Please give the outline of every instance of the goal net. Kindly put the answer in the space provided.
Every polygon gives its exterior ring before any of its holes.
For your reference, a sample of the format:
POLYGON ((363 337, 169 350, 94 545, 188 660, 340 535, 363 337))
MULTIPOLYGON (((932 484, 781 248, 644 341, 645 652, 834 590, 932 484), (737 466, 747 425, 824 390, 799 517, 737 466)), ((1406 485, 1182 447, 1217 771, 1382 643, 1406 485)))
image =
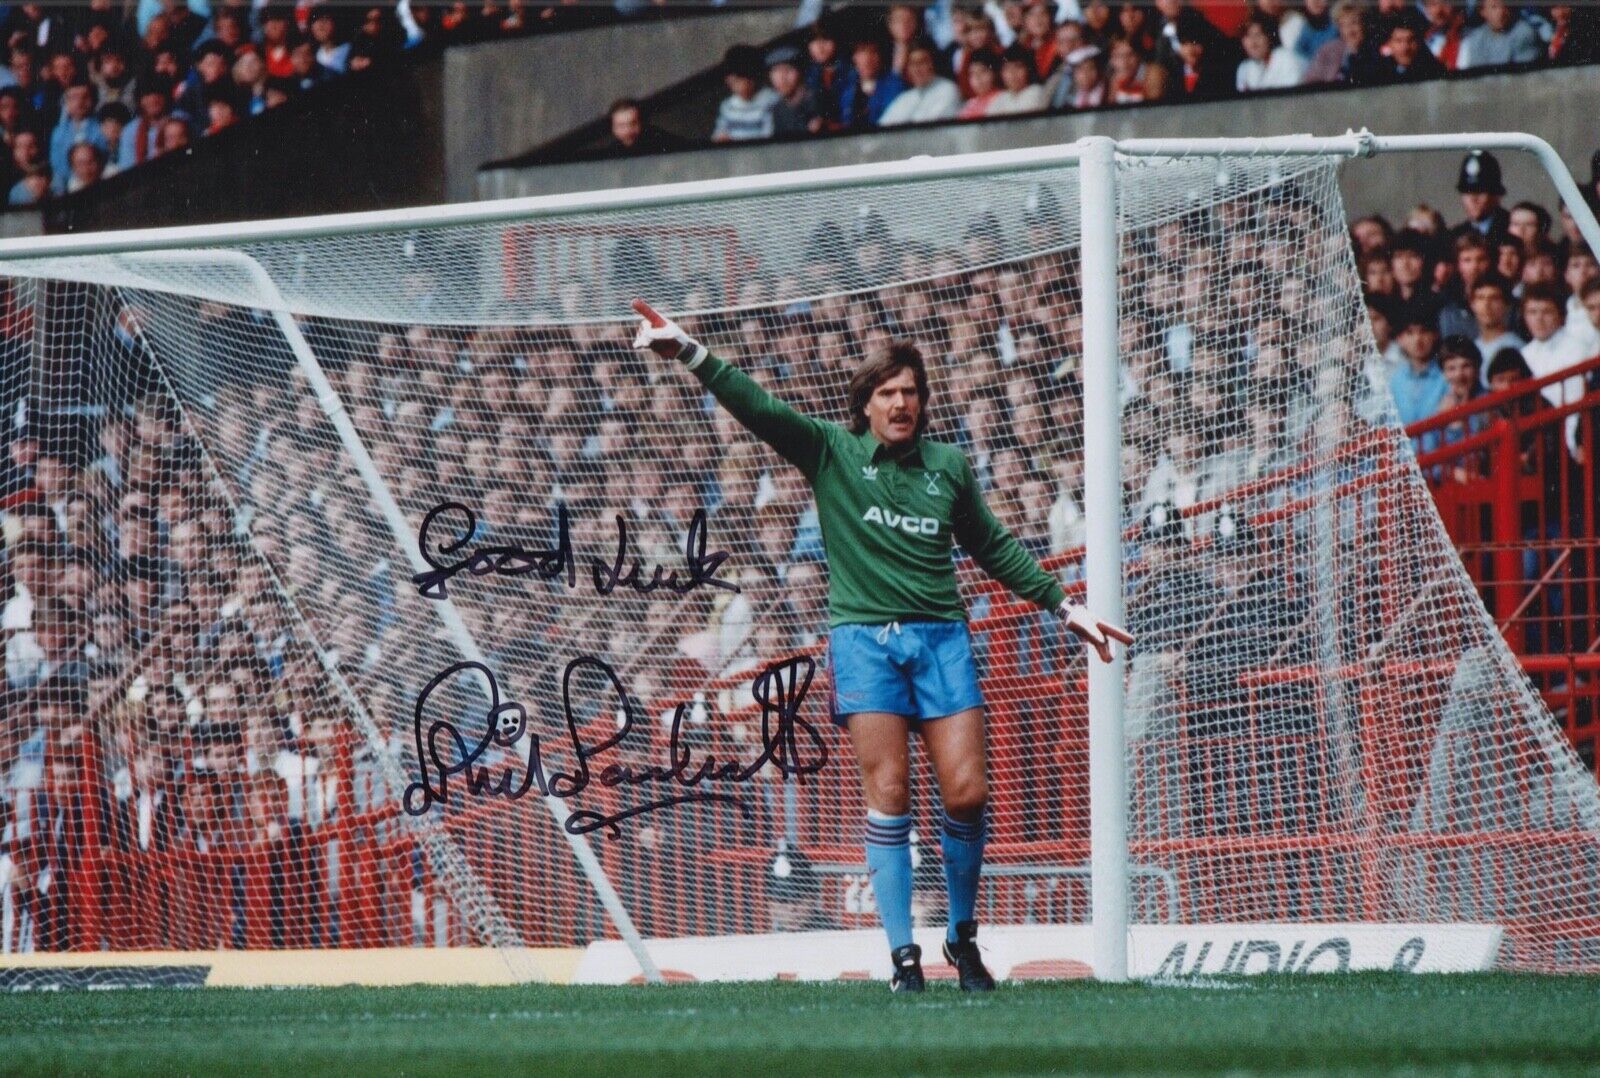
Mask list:
MULTIPOLYGON (((916 341, 932 368, 931 436, 962 446, 997 517, 1081 600, 1084 498, 1083 352, 1077 175, 1071 164, 529 216, 519 221, 5 262, 0 297, 8 458, 4 514, 7 707, 0 737, 0 873, 6 950, 136 950, 440 945, 577 946, 635 930, 645 939, 876 925, 860 844, 863 808, 848 743, 828 721, 827 563, 803 478, 728 417, 678 365, 632 351, 629 299, 642 295, 795 408, 839 422, 850 371, 897 338, 916 341), (713 757, 722 775, 685 781, 713 757)), ((1502 966, 1563 971, 1600 965, 1600 806, 1595 788, 1505 647, 1446 538, 1396 419, 1365 317, 1331 159, 1257 156, 1123 159, 1118 166, 1125 604, 1138 641, 1127 662, 1130 913, 1136 924, 1488 924, 1503 927, 1502 966)), ((991 809, 983 924, 1082 925, 1089 912, 1086 658, 1049 617, 989 582, 956 553, 987 705, 991 809)), ((917 917, 942 924, 936 784, 913 749, 917 917)))

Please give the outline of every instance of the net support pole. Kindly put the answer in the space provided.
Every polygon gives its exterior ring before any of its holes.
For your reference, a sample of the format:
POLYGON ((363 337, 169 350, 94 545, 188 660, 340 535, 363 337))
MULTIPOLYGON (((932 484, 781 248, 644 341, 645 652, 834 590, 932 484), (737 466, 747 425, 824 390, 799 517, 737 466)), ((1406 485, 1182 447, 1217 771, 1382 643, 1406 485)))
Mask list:
MULTIPOLYGON (((1087 604, 1099 617, 1124 625, 1121 566, 1122 493, 1118 307, 1117 303, 1119 247, 1116 180, 1116 144, 1108 137, 1082 139, 1079 178, 1084 361, 1083 376, 1087 604)), ((1128 879, 1126 755, 1123 719, 1124 657, 1118 648, 1111 664, 1088 658, 1091 886, 1094 976, 1101 981, 1120 982, 1128 978, 1128 879)))
MULTIPOLYGON (((322 411, 336 431, 345 450, 350 454, 364 485, 397 544, 417 573, 430 569, 402 511, 377 468, 336 391, 284 301, 276 283, 257 260, 242 251, 202 250, 163 251, 151 258, 162 263, 184 262, 234 268, 248 275, 270 307, 272 315, 308 381, 322 411)), ((585 836, 569 834, 564 825, 571 814, 563 799, 548 794, 543 800, 622 939, 627 943, 648 982, 664 982, 637 929, 585 836)), ((470 661, 490 665, 452 602, 445 599, 430 603, 460 654, 470 661)))

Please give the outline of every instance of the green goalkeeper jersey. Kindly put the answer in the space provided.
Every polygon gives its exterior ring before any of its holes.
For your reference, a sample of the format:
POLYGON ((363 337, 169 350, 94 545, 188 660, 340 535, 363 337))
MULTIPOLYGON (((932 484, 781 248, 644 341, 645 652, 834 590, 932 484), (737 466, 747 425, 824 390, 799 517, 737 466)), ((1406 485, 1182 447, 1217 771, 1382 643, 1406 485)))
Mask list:
POLYGON ((805 416, 775 397, 735 367, 710 354, 693 371, 710 392, 744 426, 802 471, 814 490, 829 569, 829 626, 916 619, 965 620, 966 613, 957 588, 951 554, 951 541, 958 542, 986 572, 1021 597, 1052 611, 1064 600, 1062 588, 990 513, 965 455, 955 446, 918 436, 907 450, 892 454, 869 430, 858 435, 841 426, 805 416))

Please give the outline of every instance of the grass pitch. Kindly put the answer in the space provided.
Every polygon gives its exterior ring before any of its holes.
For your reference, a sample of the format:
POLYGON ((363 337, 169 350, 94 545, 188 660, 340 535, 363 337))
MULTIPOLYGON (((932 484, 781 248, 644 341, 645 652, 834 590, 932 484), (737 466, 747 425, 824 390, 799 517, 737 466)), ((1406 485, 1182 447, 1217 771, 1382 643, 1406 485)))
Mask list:
POLYGON ((893 997, 878 983, 721 985, 626 988, 537 986, 489 989, 136 990, 20 993, 0 998, 0 1071, 7 1073, 245 1073, 438 1075, 505 1074, 721 1075, 992 1074, 1138 1071, 1517 1073, 1600 1071, 1600 977, 1362 975, 1210 979, 1200 986, 1063 982, 1010 985, 989 996, 965 996, 948 984, 934 984, 923 997, 893 997))

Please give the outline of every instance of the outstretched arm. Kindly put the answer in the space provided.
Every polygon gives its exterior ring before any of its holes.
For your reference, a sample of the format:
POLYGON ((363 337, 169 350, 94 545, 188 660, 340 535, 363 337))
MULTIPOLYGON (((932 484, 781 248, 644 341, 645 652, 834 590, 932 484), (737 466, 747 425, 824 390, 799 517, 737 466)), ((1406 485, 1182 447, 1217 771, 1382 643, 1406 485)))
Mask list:
POLYGON ((631 305, 643 320, 633 346, 650 349, 656 354, 681 361, 740 423, 797 467, 810 479, 814 479, 826 444, 827 424, 804 415, 763 388, 737 368, 710 353, 706 347, 638 298, 631 305))
POLYGON ((1130 645, 1134 638, 1121 627, 1098 619, 1083 606, 1068 603, 1060 586, 994 516, 987 506, 969 467, 966 471, 958 497, 953 524, 955 538, 987 573, 1018 595, 1063 618, 1065 627, 1095 649, 1103 662, 1112 660, 1111 639, 1130 645))

